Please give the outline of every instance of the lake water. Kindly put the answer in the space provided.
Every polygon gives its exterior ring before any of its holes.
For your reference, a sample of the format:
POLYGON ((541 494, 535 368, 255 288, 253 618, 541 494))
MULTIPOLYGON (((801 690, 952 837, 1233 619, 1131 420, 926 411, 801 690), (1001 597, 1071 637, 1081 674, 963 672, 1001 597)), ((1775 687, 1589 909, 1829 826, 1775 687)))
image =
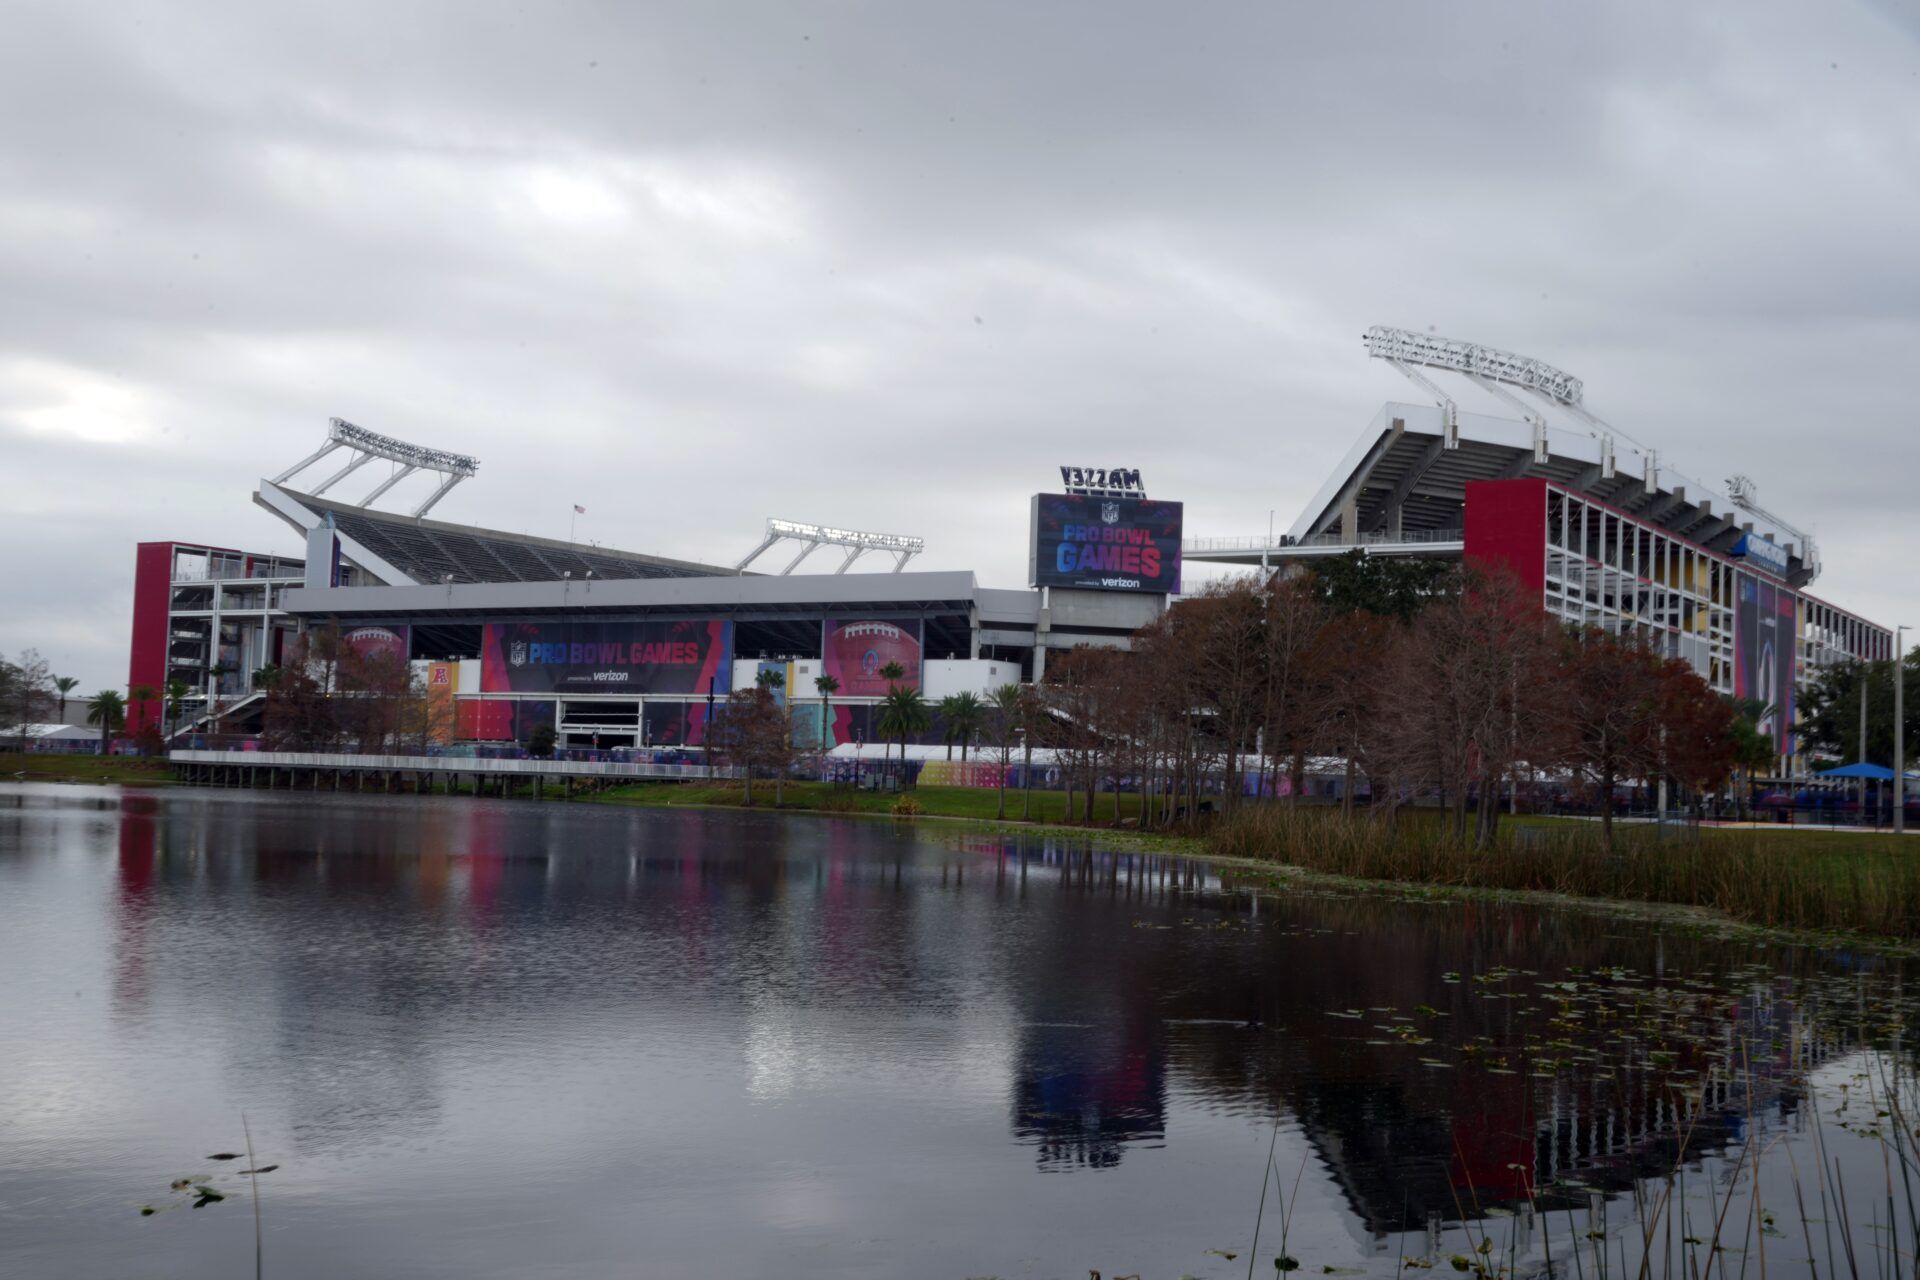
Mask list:
POLYGON ((1804 949, 1587 911, 1319 891, 1257 896, 1188 860, 873 821, 515 802, 8 786, 0 789, 0 1276, 196 1277, 250 1274, 255 1226, 241 1154, 252 1132, 268 1272, 276 1277, 924 1276, 1245 1276, 1258 1215, 1257 1276, 1283 1251, 1307 1274, 1396 1274, 1410 1259, 1525 1274, 1636 1274, 1648 1204, 1667 1192, 1649 1273, 1691 1275, 1701 1265, 1799 1275, 1880 1274, 1886 1247, 1913 1248, 1890 1126, 1913 1117, 1886 1104, 1910 1010, 1903 963, 1858 952, 1804 949), (172 1182, 197 1175, 229 1198, 196 1210, 172 1182))

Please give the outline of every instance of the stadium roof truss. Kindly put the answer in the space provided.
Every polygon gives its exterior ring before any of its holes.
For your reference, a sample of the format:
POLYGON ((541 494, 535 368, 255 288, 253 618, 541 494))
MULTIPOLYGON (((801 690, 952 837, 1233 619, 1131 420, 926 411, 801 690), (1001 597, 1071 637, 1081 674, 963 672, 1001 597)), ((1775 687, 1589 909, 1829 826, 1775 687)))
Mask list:
POLYGON ((259 485, 254 501, 304 535, 325 524, 334 528, 344 557, 387 585, 518 583, 721 576, 735 571, 722 567, 428 519, 425 514, 459 482, 476 474, 480 462, 469 455, 412 444, 333 418, 323 446, 300 462, 259 485), (418 472, 438 474, 442 481, 426 500, 407 513, 376 510, 373 504, 401 481, 418 472), (392 472, 357 504, 325 496, 327 492, 375 459, 395 464, 392 472), (286 482, 333 454, 345 450, 349 460, 308 491, 295 491, 286 482))
POLYGON ((873 550, 895 556, 892 572, 901 572, 912 557, 924 550, 924 540, 914 536, 857 531, 769 518, 762 541, 735 565, 735 573, 743 573, 752 561, 782 541, 800 543, 800 549, 780 572, 780 577, 790 574, 814 551, 825 545, 845 548, 848 552, 833 572, 842 575, 863 555, 873 550))
POLYGON ((310 491, 317 498, 370 462, 383 459, 396 465, 389 475, 356 505, 369 507, 390 489, 416 472, 429 471, 444 478, 431 495, 410 513, 415 519, 422 517, 459 482, 476 474, 480 462, 472 456, 412 444, 359 427, 336 416, 330 420, 328 436, 317 451, 272 479, 278 486, 342 448, 350 452, 349 462, 310 491))

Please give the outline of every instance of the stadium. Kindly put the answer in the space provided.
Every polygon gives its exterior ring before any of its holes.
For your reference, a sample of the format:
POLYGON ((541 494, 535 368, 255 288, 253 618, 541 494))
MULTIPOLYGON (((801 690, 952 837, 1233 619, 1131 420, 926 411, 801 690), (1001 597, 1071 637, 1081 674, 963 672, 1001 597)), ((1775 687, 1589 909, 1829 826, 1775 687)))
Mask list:
MULTIPOLYGON (((1148 498, 1136 469, 1060 467, 1060 490, 1031 497, 1026 588, 983 587, 970 571, 912 571, 922 539, 771 519, 747 554, 730 563, 700 563, 431 519, 436 503, 480 470, 474 457, 407 443, 334 418, 316 451, 255 488, 253 502, 285 526, 302 553, 252 552, 178 541, 144 542, 137 550, 129 687, 139 693, 175 688, 176 725, 242 734, 259 730, 265 698, 256 674, 281 662, 302 630, 336 624, 355 649, 404 655, 432 691, 454 701, 450 739, 475 744, 525 742, 544 723, 569 747, 699 747, 715 703, 770 668, 781 671, 798 741, 844 746, 877 743, 874 717, 892 663, 930 699, 1044 678, 1048 653, 1083 645, 1121 646, 1180 594, 1183 563, 1289 571, 1341 555, 1460 558, 1510 569, 1551 615, 1616 632, 1639 632, 1693 666, 1715 691, 1770 707, 1762 728, 1778 742, 1781 774, 1800 772, 1794 733, 1797 687, 1827 664, 1891 657, 1893 633, 1809 593, 1822 565, 1814 538, 1761 506, 1748 479, 1713 485, 1683 473, 1587 408, 1582 381, 1539 360, 1428 334, 1376 327, 1364 335, 1368 352, 1405 376, 1427 402, 1384 404, 1284 536, 1182 539, 1183 504, 1148 498), (379 475, 358 502, 335 495, 379 475), (820 676, 835 682, 830 698, 815 695, 820 676)), ((159 695, 133 698, 131 728, 161 723, 164 707, 159 695)))
POLYGON ((1668 655, 1688 661, 1716 692, 1771 708, 1759 727, 1778 742, 1781 774, 1800 773, 1794 734, 1797 688, 1826 665, 1892 657, 1894 633, 1808 593, 1822 566, 1814 538, 1759 505, 1753 483, 1737 474, 1718 487, 1683 473, 1587 408, 1582 380, 1541 361, 1472 343, 1377 326, 1363 337, 1370 355, 1394 368, 1429 400, 1382 406, 1286 534, 1279 537, 1193 539, 1183 549, 1189 563, 1288 567, 1345 554, 1457 558, 1509 568, 1552 616, 1615 633, 1642 633, 1668 655), (1506 412, 1476 414, 1460 407, 1469 394, 1506 412))
MULTIPOLYGON (((770 668, 782 672, 799 742, 877 743, 872 717, 893 663, 930 699, 1044 677, 1048 652, 1084 645, 1117 646, 1164 610, 1180 584, 1181 504, 1147 499, 1137 471, 1061 468, 1062 492, 1033 495, 1028 589, 984 588, 969 571, 916 572, 909 568, 921 539, 770 519, 757 545, 731 565, 692 562, 429 519, 433 506, 480 468, 474 457, 409 444, 334 418, 318 451, 256 487, 253 502, 286 526, 305 553, 297 556, 167 540, 139 544, 128 686, 138 694, 183 688, 173 726, 242 734, 259 730, 265 700, 257 675, 285 660, 302 630, 336 623, 355 649, 404 655, 433 692, 454 698, 456 741, 523 742, 543 723, 568 747, 697 747, 715 703, 770 668), (386 472, 356 503, 332 495, 366 467, 386 472), (391 509, 408 483, 424 497, 408 509, 391 509), (751 566, 792 549, 774 573, 751 566), (829 700, 815 693, 822 675, 838 684, 829 700), (796 572, 819 551, 821 572, 796 572)), ((134 696, 131 729, 162 723, 163 698, 134 696)))

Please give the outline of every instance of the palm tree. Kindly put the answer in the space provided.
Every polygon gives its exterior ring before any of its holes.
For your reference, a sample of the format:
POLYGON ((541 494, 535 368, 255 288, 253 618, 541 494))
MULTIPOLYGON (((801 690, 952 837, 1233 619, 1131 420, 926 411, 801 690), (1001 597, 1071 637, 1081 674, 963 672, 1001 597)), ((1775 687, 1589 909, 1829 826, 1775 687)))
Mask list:
POLYGON ((116 690, 102 690, 89 701, 87 723, 98 725, 101 733, 101 756, 108 755, 111 734, 125 723, 127 707, 122 697, 116 690))
POLYGON ((176 679, 167 682, 165 689, 166 710, 169 724, 169 743, 178 730, 178 722, 184 707, 185 700, 192 692, 191 688, 183 681, 176 679))
POLYGON ((946 747, 946 760, 951 763, 955 741, 960 731, 959 720, 960 714, 957 703, 959 695, 947 695, 941 699, 937 706, 937 711, 942 724, 942 739, 946 747))
POLYGON ((824 754, 829 748, 828 738, 829 734, 828 718, 829 714, 828 702, 831 695, 839 690, 840 682, 834 676, 823 674, 814 679, 814 685, 822 702, 821 749, 824 754))
POLYGON ((968 759, 971 741, 978 734, 985 716, 986 706, 977 695, 969 690, 942 699, 940 706, 942 715, 946 723, 945 737, 948 745, 948 757, 950 761, 952 744, 957 740, 961 746, 961 756, 963 763, 968 759))
POLYGON ((277 664, 267 664, 255 670, 252 677, 253 687, 265 691, 270 691, 277 686, 283 674, 282 668, 277 664))
MULTIPOLYGON (((897 681, 904 677, 905 669, 898 661, 890 661, 877 669, 877 674, 888 682, 889 693, 893 692, 897 681)), ((876 730, 883 739, 883 766, 888 758, 887 733, 876 725, 876 730)), ((902 742, 904 765, 904 741, 902 742)))
POLYGON ((64 724, 67 712, 65 703, 68 699, 68 695, 79 683, 78 678, 68 677, 57 677, 54 682, 59 694, 59 721, 64 724))
POLYGON ((877 728, 883 739, 897 739, 901 745, 903 766, 905 758, 904 752, 908 737, 925 730, 931 722, 931 711, 918 689, 893 686, 882 700, 877 728))
POLYGON ((137 684, 130 687, 128 697, 130 717, 134 707, 140 708, 144 718, 146 705, 159 700, 160 694, 153 686, 146 684, 137 684))
POLYGON ((1777 763, 1778 745, 1773 736, 1762 731, 1759 726, 1776 713, 1774 705, 1762 699, 1737 698, 1728 700, 1735 717, 1732 725, 1735 749, 1735 767, 1742 781, 1736 800, 1736 814, 1744 815, 1750 802, 1754 775, 1769 769, 1777 763))

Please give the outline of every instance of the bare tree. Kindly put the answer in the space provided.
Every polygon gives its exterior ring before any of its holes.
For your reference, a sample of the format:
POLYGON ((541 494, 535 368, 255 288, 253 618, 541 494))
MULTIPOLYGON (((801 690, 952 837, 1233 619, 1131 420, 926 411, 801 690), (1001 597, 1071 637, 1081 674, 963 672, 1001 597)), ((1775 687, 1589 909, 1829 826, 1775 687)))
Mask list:
POLYGON ((1297 803, 1304 776, 1305 758, 1317 730, 1321 706, 1320 676, 1315 664, 1320 634, 1328 620, 1328 612, 1309 575, 1274 579, 1265 597, 1263 734, 1265 755, 1273 761, 1276 794, 1279 759, 1291 761, 1290 803, 1297 803))
POLYGON ((1119 813, 1119 783, 1114 767, 1120 744, 1116 736, 1116 722, 1125 681, 1124 667, 1127 656, 1122 650, 1080 645, 1049 663, 1045 694, 1051 715, 1050 739, 1064 770, 1078 781, 1083 797, 1083 821, 1094 821, 1096 797, 1103 778, 1114 778, 1116 821, 1119 813))
POLYGON ((1402 636, 1398 623, 1370 613, 1356 612, 1336 615, 1322 629, 1311 658, 1320 677, 1321 700, 1315 730, 1319 748, 1346 761, 1341 810, 1348 815, 1353 813, 1358 774, 1364 769, 1368 774, 1370 793, 1378 793, 1375 785, 1389 770, 1365 766, 1385 744, 1380 719, 1395 697, 1387 674, 1395 668, 1395 648, 1402 636))
POLYGON ((1199 595, 1181 603, 1182 620, 1191 633, 1195 681, 1203 705, 1211 715, 1213 732, 1223 757, 1223 810, 1231 812, 1239 799, 1241 763, 1264 716, 1266 700, 1266 604, 1251 578, 1240 577, 1208 585, 1199 595))
POLYGON ((1017 683, 1006 683, 995 688, 989 695, 990 722, 999 764, 997 818, 1004 821, 1006 814, 1006 786, 1014 740, 1020 732, 1023 721, 1023 687, 1017 683))
POLYGON ((742 768, 745 778, 745 803, 753 803, 753 783, 757 771, 775 770, 777 804, 781 801, 779 782, 791 762, 792 752, 790 725, 767 684, 757 684, 752 688, 732 692, 707 733, 711 750, 729 763, 742 768))
POLYGON ((53 676, 47 662, 32 648, 20 652, 11 663, 0 658, 0 707, 4 707, 4 716, 14 730, 16 750, 25 753, 30 739, 30 726, 50 719, 58 696, 53 676))
POLYGON ((1584 779, 1598 792, 1604 845, 1612 850, 1616 787, 1624 781, 1656 776, 1664 766, 1662 732, 1670 702, 1672 677, 1665 661, 1639 635, 1616 636, 1597 629, 1588 629, 1563 638, 1552 694, 1558 761, 1584 779))
POLYGON ((1529 594, 1508 574, 1468 573, 1459 592, 1437 597, 1396 640, 1388 680, 1394 694, 1381 707, 1373 755, 1385 772, 1436 787, 1445 798, 1455 839, 1465 843, 1470 794, 1477 788, 1480 801, 1471 843, 1480 850, 1493 846, 1500 788, 1520 759, 1540 755, 1545 713, 1552 696, 1535 696, 1553 673, 1557 632, 1529 594))

